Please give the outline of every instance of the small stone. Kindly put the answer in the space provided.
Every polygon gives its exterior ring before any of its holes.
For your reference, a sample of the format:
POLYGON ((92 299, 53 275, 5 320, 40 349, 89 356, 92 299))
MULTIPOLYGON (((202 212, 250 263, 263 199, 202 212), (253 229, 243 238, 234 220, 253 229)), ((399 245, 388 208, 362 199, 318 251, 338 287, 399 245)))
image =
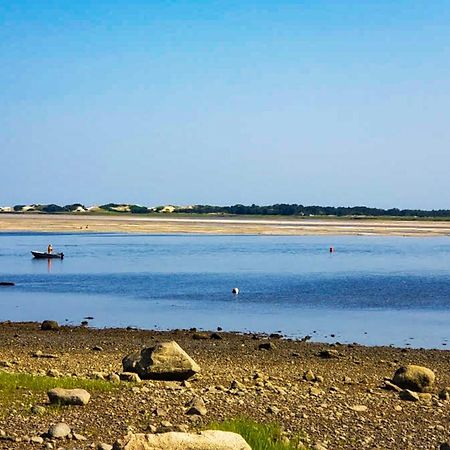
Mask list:
POLYGON ((271 342, 264 342, 260 344, 259 344, 258 348, 260 349, 258 350, 272 350, 276 349, 276 345, 271 342))
POLYGON ((305 380, 311 382, 315 381, 316 377, 314 373, 310 370, 309 370, 304 373, 303 378, 305 380))
POLYGON ((53 438, 62 438, 66 437, 70 434, 71 430, 69 426, 65 423, 61 422, 50 426, 50 427, 48 431, 48 435, 53 438))
POLYGON ((101 346, 97 345, 92 348, 93 351, 96 351, 100 352, 104 350, 103 349, 101 346))
POLYGON ((130 382, 140 383, 141 381, 141 379, 137 373, 131 372, 123 372, 119 374, 120 380, 130 382))
POLYGON ((367 406, 363 405, 353 405, 355 406, 351 406, 350 409, 356 412, 366 412, 368 410, 367 406))
POLYGON ((230 387, 230 389, 234 389, 241 390, 245 389, 245 386, 237 380, 232 380, 230 387))
POLYGON ((86 441, 87 439, 86 437, 82 435, 77 433, 73 433, 73 439, 79 441, 86 441))
POLYGON ((0 367, 7 368, 12 368, 13 366, 13 364, 8 361, 0 361, 0 367))
POLYGON ((277 414, 281 411, 280 410, 278 407, 271 405, 267 408, 267 412, 273 414, 277 414))
POLYGON ((450 400, 450 387, 444 387, 439 393, 439 399, 447 401, 450 400))
POLYGON ((50 403, 54 404, 71 405, 86 405, 89 401, 91 396, 86 390, 82 389, 71 389, 55 388, 48 391, 47 394, 49 398, 50 403))
POLYGON ((56 369, 49 369, 46 374, 48 377, 52 377, 57 378, 62 376, 62 374, 56 369))
POLYGON ((324 394, 324 391, 317 387, 313 386, 309 389, 309 391, 310 395, 315 396, 319 396, 324 394))
POLYGON ((39 405, 35 405, 31 407, 31 413, 35 415, 41 415, 45 414, 46 410, 44 406, 39 405))
POLYGON ((404 409, 399 405, 395 405, 394 408, 395 411, 400 412, 404 409))
POLYGON ((210 337, 207 333, 201 332, 197 332, 192 335, 192 338, 195 340, 206 340, 210 338, 210 337))
POLYGON ((43 444, 44 443, 44 439, 42 437, 38 436, 35 436, 31 437, 30 441, 33 443, 39 444, 43 444))
POLYGON ((119 375, 115 373, 112 373, 107 376, 108 381, 109 381, 116 384, 120 383, 121 380, 119 375))
POLYGON ((338 358, 339 356, 339 354, 337 350, 331 349, 329 350, 324 350, 320 352, 319 353, 319 357, 326 359, 338 358))
POLYGON ((202 415, 200 416, 206 415, 207 411, 203 400, 199 397, 195 397, 186 405, 188 409, 187 408, 186 414, 191 415, 202 415))
POLYGON ((97 446, 97 450, 112 450, 113 448, 113 446, 105 443, 99 443, 97 446))
POLYGON ((217 340, 221 340, 224 338, 219 334, 214 332, 210 335, 210 339, 217 340))
POLYGON ((417 393, 407 389, 403 390, 399 393, 399 395, 400 399, 408 401, 419 401, 420 399, 419 395, 417 393))

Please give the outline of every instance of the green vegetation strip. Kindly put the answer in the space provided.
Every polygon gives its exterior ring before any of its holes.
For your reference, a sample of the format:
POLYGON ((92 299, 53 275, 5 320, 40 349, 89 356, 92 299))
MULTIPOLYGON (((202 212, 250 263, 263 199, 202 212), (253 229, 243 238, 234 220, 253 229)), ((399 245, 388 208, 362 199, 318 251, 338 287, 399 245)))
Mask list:
POLYGON ((288 443, 283 441, 281 428, 276 424, 260 424, 248 419, 244 419, 239 419, 228 420, 220 423, 213 423, 207 428, 232 432, 240 434, 246 441, 253 450, 307 450, 308 447, 304 446, 300 436, 296 439, 292 440, 288 443))
POLYGON ((21 389, 35 391, 46 391, 53 388, 58 387, 69 389, 79 388, 94 391, 110 391, 116 386, 107 381, 101 380, 94 380, 71 377, 63 377, 57 378, 45 376, 26 374, 28 373, 16 373, 0 372, 0 390, 2 394, 14 392, 21 389))

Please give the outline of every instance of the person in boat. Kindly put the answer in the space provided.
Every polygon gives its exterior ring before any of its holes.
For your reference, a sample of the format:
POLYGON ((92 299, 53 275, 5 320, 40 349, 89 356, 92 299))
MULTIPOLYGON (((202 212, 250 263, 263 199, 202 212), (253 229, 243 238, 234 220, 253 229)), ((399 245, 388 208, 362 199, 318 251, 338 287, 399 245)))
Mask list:
POLYGON ((50 254, 51 254, 53 249, 51 244, 49 244, 47 249, 47 253, 50 254))

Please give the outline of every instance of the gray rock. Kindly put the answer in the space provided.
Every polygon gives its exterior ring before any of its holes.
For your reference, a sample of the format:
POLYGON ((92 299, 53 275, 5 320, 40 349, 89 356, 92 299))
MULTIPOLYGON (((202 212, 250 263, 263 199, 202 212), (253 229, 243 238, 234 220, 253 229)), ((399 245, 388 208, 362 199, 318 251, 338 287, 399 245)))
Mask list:
POLYGON ((188 409, 187 408, 186 414, 193 415, 206 415, 207 411, 205 404, 202 398, 198 397, 195 397, 186 405, 188 409))
POLYGON ((444 387, 439 393, 439 399, 448 401, 449 399, 450 401, 450 387, 444 387))
POLYGON ((44 439, 40 436, 34 436, 30 438, 30 442, 37 444, 42 444, 44 443, 44 439))
POLYGON ((433 387, 435 380, 435 375, 433 371, 426 367, 414 365, 408 365, 399 368, 395 373, 392 381, 396 385, 404 389, 408 389, 417 392, 429 392, 433 387))
POLYGON ((55 388, 48 391, 47 393, 50 403, 54 404, 69 405, 85 405, 89 402, 90 398, 90 394, 86 390, 82 389, 71 389, 55 388))
POLYGON ((350 409, 356 412, 366 412, 368 408, 364 405, 353 405, 355 406, 351 406, 350 409))
POLYGON ((141 381, 141 379, 137 373, 131 372, 123 372, 119 374, 120 380, 130 382, 140 383, 141 381))
POLYGON ((53 320, 44 320, 41 324, 41 330, 47 330, 45 331, 53 330, 57 330, 60 328, 59 323, 53 320))
POLYGON ((304 373, 303 378, 305 380, 311 382, 315 381, 316 377, 314 373, 310 370, 309 370, 304 373))
POLYGON ((113 446, 105 443, 99 443, 97 446, 97 450, 112 450, 113 448, 113 446))
POLYGON ((50 427, 48 431, 48 435, 53 438, 64 438, 68 436, 71 432, 71 430, 69 426, 65 423, 60 422, 60 423, 55 424, 50 426, 50 427))
POLYGON ((420 399, 419 395, 416 392, 406 389, 402 391, 399 394, 400 399, 408 401, 419 401, 420 399))
POLYGON ((329 350, 324 350, 319 352, 319 356, 322 358, 327 359, 338 358, 339 356, 339 354, 337 350, 331 349, 329 350))
POLYGON ((114 450, 181 450, 185 449, 194 450, 251 450, 251 448, 239 434, 230 432, 212 430, 208 430, 197 433, 172 432, 159 434, 132 434, 128 435, 122 440, 116 442, 113 447, 114 450))
POLYGON ((272 350, 276 349, 276 345, 271 342, 264 342, 260 344, 259 344, 258 348, 260 349, 258 350, 272 350))
POLYGON ((110 373, 112 374, 107 375, 107 380, 108 380, 113 383, 120 383, 121 380, 119 375, 115 373, 110 373))
POLYGON ((43 415, 46 411, 45 407, 40 405, 35 405, 31 407, 31 413, 35 415, 43 415))
POLYGON ((153 347, 144 348, 143 350, 131 354, 125 357, 122 362, 124 372, 135 372, 143 379, 177 380, 180 381, 187 379, 200 371, 200 367, 196 363, 174 340, 169 342, 158 343, 153 347))

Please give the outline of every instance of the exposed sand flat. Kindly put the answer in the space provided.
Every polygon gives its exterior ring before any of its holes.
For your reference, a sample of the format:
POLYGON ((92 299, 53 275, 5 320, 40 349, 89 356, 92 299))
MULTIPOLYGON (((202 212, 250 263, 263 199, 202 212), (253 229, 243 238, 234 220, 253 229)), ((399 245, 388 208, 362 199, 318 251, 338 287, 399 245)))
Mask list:
POLYGON ((73 215, 25 214, 14 214, 2 213, 0 217, 0 232, 13 231, 74 232, 116 232, 139 233, 189 233, 212 234, 256 234, 279 235, 388 235, 411 236, 443 236, 450 235, 450 221, 405 221, 383 220, 345 219, 312 219, 282 218, 277 217, 260 219, 217 217, 165 217, 98 215, 73 215))

